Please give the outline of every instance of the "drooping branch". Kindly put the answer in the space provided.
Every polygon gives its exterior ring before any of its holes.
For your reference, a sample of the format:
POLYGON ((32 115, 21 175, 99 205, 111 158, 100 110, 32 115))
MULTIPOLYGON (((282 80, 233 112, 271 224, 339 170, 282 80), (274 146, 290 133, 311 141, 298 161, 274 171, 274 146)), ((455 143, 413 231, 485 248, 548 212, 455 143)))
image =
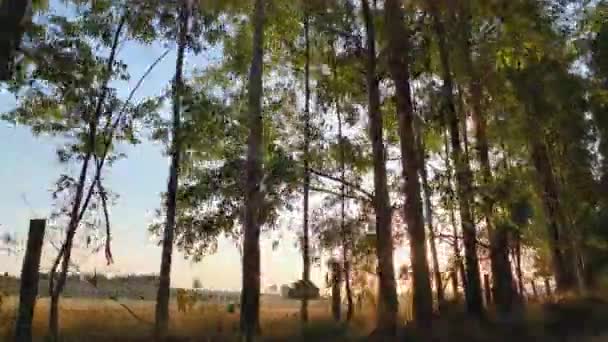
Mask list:
POLYGON ((102 203, 106 228, 106 234, 104 251, 106 260, 108 266, 114 262, 111 250, 111 227, 107 202, 107 193, 102 183, 100 177, 96 182, 102 203))

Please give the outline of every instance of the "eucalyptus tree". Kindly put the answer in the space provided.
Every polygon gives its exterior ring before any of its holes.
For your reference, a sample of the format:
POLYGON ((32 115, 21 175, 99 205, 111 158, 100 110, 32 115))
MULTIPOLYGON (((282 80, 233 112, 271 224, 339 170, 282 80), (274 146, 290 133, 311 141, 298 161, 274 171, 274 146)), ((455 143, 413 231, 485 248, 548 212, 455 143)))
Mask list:
POLYGON ((459 119, 456 109, 454 95, 454 86, 449 51, 446 40, 447 36, 445 26, 440 15, 439 10, 434 2, 429 2, 433 18, 433 25, 438 43, 441 66, 441 73, 443 81, 443 100, 445 104, 444 113, 450 137, 451 152, 455 168, 456 188, 459 204, 464 243, 467 278, 467 287, 465 291, 468 312, 476 315, 480 315, 484 312, 481 297, 481 288, 477 250, 477 235, 472 206, 473 192, 470 166, 466 156, 462 151, 459 119))
POLYGON ((377 307, 377 317, 376 328, 379 334, 389 336, 395 336, 397 325, 398 303, 393 261, 392 209, 390 204, 387 180, 386 161, 386 153, 383 136, 383 120, 380 105, 379 81, 377 71, 376 38, 375 15, 367 0, 362 0, 361 4, 365 26, 366 38, 366 51, 365 70, 368 99, 369 132, 373 153, 374 177, 374 198, 373 203, 375 211, 376 227, 376 250, 378 261, 379 295, 379 303, 377 307))
POLYGON ((248 93, 249 117, 249 131, 246 167, 246 183, 245 190, 243 266, 243 277, 241 301, 242 308, 241 315, 241 330, 247 341, 253 341, 256 331, 259 326, 260 267, 260 249, 259 245, 260 231, 260 210, 259 205, 262 201, 263 174, 262 165, 263 152, 262 148, 263 140, 262 98, 263 85, 262 80, 263 72, 264 40, 265 0, 255 0, 254 11, 252 16, 253 30, 253 38, 252 59, 249 77, 248 93))
POLYGON ((387 0, 384 5, 385 19, 384 27, 387 44, 388 66, 395 88, 396 105, 399 129, 402 175, 404 180, 405 210, 404 216, 407 222, 411 255, 411 263, 413 272, 414 316, 417 323, 424 325, 430 325, 433 311, 433 305, 427 258, 425 226, 423 219, 419 177, 420 167, 420 155, 416 141, 414 123, 415 119, 412 104, 410 80, 410 61, 408 55, 402 51, 408 51, 410 46, 410 34, 404 22, 405 16, 403 9, 398 1, 387 0))
POLYGON ((166 219, 163 233, 161 263, 155 313, 155 338, 160 341, 164 340, 168 332, 169 310, 170 278, 177 204, 178 179, 180 170, 180 157, 182 152, 181 133, 181 122, 182 96, 184 85, 183 74, 185 53, 188 42, 189 27, 194 4, 191 0, 182 0, 177 18, 177 55, 172 93, 173 114, 171 133, 172 137, 169 155, 171 159, 166 197, 166 219))

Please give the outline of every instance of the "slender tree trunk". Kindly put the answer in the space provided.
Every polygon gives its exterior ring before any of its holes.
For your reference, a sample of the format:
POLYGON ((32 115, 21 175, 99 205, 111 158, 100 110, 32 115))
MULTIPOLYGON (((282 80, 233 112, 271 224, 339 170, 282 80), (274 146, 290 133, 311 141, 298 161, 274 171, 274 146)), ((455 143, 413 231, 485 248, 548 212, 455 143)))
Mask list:
POLYGON ((471 173, 470 167, 462 151, 459 130, 459 119, 456 113, 454 101, 453 86, 449 57, 449 53, 446 42, 446 33, 437 8, 434 1, 428 1, 429 5, 433 14, 435 31, 438 41, 442 68, 443 88, 443 95, 447 103, 445 113, 450 133, 451 150, 456 172, 456 190, 459 203, 464 242, 467 279, 465 290, 467 309, 469 313, 479 316, 483 315, 483 304, 481 292, 481 285, 476 240, 476 229, 473 216, 472 207, 473 199, 471 173))
POLYGON ((265 0, 255 0, 255 8, 253 16, 254 33, 253 40, 253 55, 249 77, 249 132, 247 153, 246 176, 243 263, 243 278, 241 300, 242 305, 240 323, 242 333, 248 342, 254 340, 259 323, 260 271, 260 218, 259 207, 264 195, 260 189, 262 178, 262 162, 263 152, 262 148, 263 130, 262 105, 263 87, 262 79, 263 71, 265 4, 265 0))
MULTIPOLYGON (((464 22, 465 38, 463 42, 465 61, 465 69, 470 79, 469 88, 470 92, 471 112, 475 128, 477 158, 481 168, 481 183, 482 211, 487 230, 490 238, 490 256, 494 296, 497 312, 503 315, 508 315, 512 312, 515 301, 515 294, 512 286, 513 278, 509 260, 508 245, 508 233, 504 227, 494 225, 493 202, 489 192, 493 179, 489 157, 489 146, 487 134, 487 123, 482 108, 482 87, 477 73, 473 64, 470 42, 470 35, 469 22, 464 22)), ((463 17, 468 19, 468 11, 467 4, 463 4, 464 12, 463 17)))
POLYGON ((385 5, 385 27, 388 46, 389 69, 395 85, 399 128, 402 169, 402 175, 405 182, 404 188, 405 202, 405 219, 407 223, 410 243, 411 263, 413 271, 413 302, 414 314, 416 323, 424 325, 430 324, 433 312, 432 294, 429 276, 429 269, 427 259, 425 228, 423 219, 422 206, 420 195, 419 173, 421 168, 419 154, 415 140, 414 123, 414 116, 411 95, 408 53, 403 53, 410 50, 409 41, 409 36, 405 27, 404 14, 399 0, 386 0, 385 5))
POLYGON ((181 104, 183 92, 183 67, 188 34, 189 21, 191 8, 190 0, 182 0, 179 17, 179 30, 177 58, 173 88, 173 118, 172 127, 171 160, 166 199, 166 218, 163 236, 160 272, 155 311, 155 337, 157 341, 163 341, 167 338, 169 327, 169 315, 170 283, 176 214, 178 184, 180 169, 181 143, 181 104))
POLYGON ((338 322, 341 320, 341 268, 340 263, 336 260, 331 260, 330 265, 331 277, 332 315, 335 321, 338 322))
POLYGON ((429 232, 429 245, 431 250, 431 254, 433 266, 433 278, 437 293, 437 298, 438 306, 440 310, 445 300, 444 288, 443 287, 439 265, 437 248, 436 247, 436 238, 433 223, 433 210, 431 201, 432 191, 428 182, 428 177, 426 167, 425 148, 422 129, 418 123, 417 125, 418 147, 420 158, 420 176, 422 183, 423 192, 426 215, 426 222, 429 232))
POLYGON ((396 335, 398 308, 393 258, 392 212, 389 200, 385 154, 385 149, 383 137, 383 121, 380 104, 379 84, 376 71, 375 30, 372 14, 367 0, 362 0, 363 12, 367 36, 367 63, 366 70, 367 82, 369 122, 369 131, 373 152, 374 178, 374 205, 376 217, 376 250, 378 261, 379 297, 377 320, 377 332, 382 335, 391 336, 396 335))
MULTIPOLYGON (((309 198, 310 182, 309 159, 310 133, 310 53, 309 30, 309 16, 307 10, 305 10, 304 26, 305 44, 305 102, 304 125, 304 172, 303 195, 303 234, 302 245, 303 271, 302 278, 307 285, 310 280, 310 267, 309 244, 309 198)), ((308 300, 306 297, 301 300, 301 308, 300 313, 302 322, 308 322, 308 300)))
POLYGON ((351 284, 351 272, 349 251, 352 240, 352 235, 346 226, 346 187, 345 183, 346 177, 346 167, 345 163, 346 157, 346 153, 344 144, 343 129, 343 123, 339 101, 341 100, 339 98, 336 103, 336 108, 338 123, 338 134, 340 153, 340 178, 342 182, 340 190, 341 196, 341 219, 342 249, 342 254, 345 286, 347 301, 347 309, 346 318, 347 322, 351 322, 354 312, 354 305, 351 284))
POLYGON ((521 298, 523 298, 525 294, 524 282, 523 278, 522 265, 522 247, 521 234, 518 230, 515 234, 515 256, 516 270, 518 281, 518 286, 521 298))
MULTIPOLYGON (((452 233, 454 237, 454 241, 452 245, 455 261, 454 268, 456 277, 459 273, 462 280, 463 289, 467 289, 467 282, 466 273, 460 250, 458 225, 456 220, 455 209, 455 202, 451 201, 449 209, 450 220, 452 227, 452 233)), ((447 178, 447 184, 451 192, 454 193, 454 187, 452 181, 452 169, 450 159, 449 134, 447 131, 444 135, 444 149, 445 151, 444 162, 446 166, 447 178)), ((457 284, 457 277, 456 279, 456 286, 457 284)), ((455 289, 457 290, 457 285, 455 289)))

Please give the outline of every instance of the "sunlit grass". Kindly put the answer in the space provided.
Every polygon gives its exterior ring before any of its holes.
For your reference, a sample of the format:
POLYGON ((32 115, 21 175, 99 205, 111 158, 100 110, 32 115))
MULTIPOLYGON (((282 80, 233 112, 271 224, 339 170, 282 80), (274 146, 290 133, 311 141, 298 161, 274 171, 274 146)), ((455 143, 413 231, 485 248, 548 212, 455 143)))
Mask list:
MULTIPOLYGON (((501 326, 491 321, 482 322, 465 315, 462 303, 450 303, 444 309, 442 316, 433 323, 433 341, 450 342, 515 341, 519 342, 538 341, 554 341, 560 337, 564 341, 608 341, 608 304, 599 298, 571 298, 558 299, 552 304, 530 302, 526 304, 526 309, 519 319, 507 326, 501 326)), ((77 298, 63 298, 61 302, 60 324, 63 341, 151 341, 152 323, 154 319, 154 301, 124 300, 119 301, 77 298), (119 304, 125 304, 132 313, 119 304)), ((304 330, 299 319, 299 301, 266 301, 262 300, 261 323, 264 341, 364 341, 376 324, 372 308, 366 308, 364 313, 358 313, 348 328, 342 323, 332 322, 328 301, 314 301, 309 306, 310 322, 304 330)), ((239 312, 230 313, 225 305, 200 303, 189 313, 178 313, 176 303, 171 302, 170 341, 238 341, 239 312)), ((0 341, 10 341, 16 308, 16 297, 7 297, 4 301, 0 316, 0 341)), ((42 298, 38 302, 35 312, 33 329, 35 341, 43 341, 48 329, 48 298, 42 298)), ((412 337, 411 341, 425 341, 411 326, 403 332, 412 337)))
MULTIPOLYGON (((63 298, 60 303, 60 320, 61 334, 65 341, 147 341, 152 335, 152 323, 154 319, 154 301, 123 300, 117 301, 109 300, 74 298, 63 298), (119 304, 124 304, 133 312, 131 313, 119 304)), ((353 328, 348 333, 342 326, 332 322, 328 303, 324 302, 311 303, 309 311, 311 325, 303 332, 299 317, 299 302, 294 301, 286 305, 262 304, 261 313, 261 327, 266 340, 287 341, 306 336, 306 340, 318 340, 319 334, 361 336, 365 334, 370 322, 369 317, 358 317, 352 324, 353 328)), ((170 306, 170 333, 176 340, 211 341, 235 341, 238 334, 239 320, 239 312, 229 313, 225 305, 213 304, 199 304, 189 313, 178 313, 176 303, 172 302, 170 306)), ((48 318, 49 298, 43 298, 38 301, 35 311, 33 327, 35 341, 43 341, 48 329, 48 318)), ((0 336, 1 340, 10 340, 15 317, 17 297, 7 297, 1 311, 0 336)))

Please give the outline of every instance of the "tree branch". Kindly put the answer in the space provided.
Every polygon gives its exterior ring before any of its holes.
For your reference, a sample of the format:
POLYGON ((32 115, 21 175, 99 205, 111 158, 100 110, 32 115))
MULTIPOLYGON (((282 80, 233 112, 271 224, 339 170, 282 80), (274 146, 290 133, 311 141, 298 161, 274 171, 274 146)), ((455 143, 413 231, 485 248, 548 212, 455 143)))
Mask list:
MULTIPOLYGON (((311 190, 313 191, 325 193, 331 195, 338 196, 338 197, 342 196, 342 194, 331 190, 320 187, 311 186, 311 190)), ((371 202, 371 199, 368 198, 363 196, 359 196, 351 194, 345 193, 344 196, 351 199, 367 202, 371 202)))
POLYGON ((309 168, 308 170, 310 173, 315 175, 338 183, 343 184, 348 187, 359 192, 364 195, 370 200, 368 201, 373 201, 374 197, 374 195, 370 192, 353 183, 346 181, 334 176, 324 173, 320 171, 309 168))

